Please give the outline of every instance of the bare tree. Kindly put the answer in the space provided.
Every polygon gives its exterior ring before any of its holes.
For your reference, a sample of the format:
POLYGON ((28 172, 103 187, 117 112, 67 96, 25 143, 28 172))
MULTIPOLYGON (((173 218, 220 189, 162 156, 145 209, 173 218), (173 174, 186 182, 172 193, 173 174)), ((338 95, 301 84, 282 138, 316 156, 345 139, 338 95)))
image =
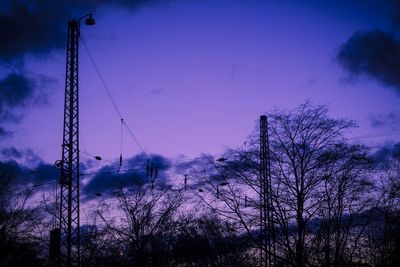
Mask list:
POLYGON ((29 189, 17 187, 16 182, 17 171, 15 166, 11 164, 0 163, 0 265, 9 266, 25 265, 29 263, 31 266, 40 265, 38 252, 32 244, 36 244, 39 239, 36 231, 41 221, 41 215, 39 211, 39 205, 28 205, 28 201, 31 197, 32 191, 29 189))
POLYGON ((370 245, 370 254, 373 258, 373 264, 384 267, 395 266, 400 266, 400 191, 400 147, 397 146, 393 151, 389 161, 377 168, 383 167, 377 170, 381 175, 381 181, 380 185, 381 199, 375 210, 376 216, 374 224, 370 228, 370 233, 369 237, 370 245))
MULTIPOLYGON (((368 206, 363 206, 360 195, 372 186, 365 175, 368 167, 367 149, 361 146, 348 145, 343 136, 346 131, 350 131, 356 125, 351 121, 344 119, 333 119, 328 114, 328 110, 325 106, 315 105, 307 102, 292 111, 284 111, 276 110, 268 115, 271 159, 272 195, 274 210, 274 227, 276 234, 275 244, 277 252, 274 256, 278 264, 302 267, 315 262, 315 258, 310 257, 318 228, 323 224, 315 225, 316 222, 328 222, 329 231, 325 233, 328 240, 332 238, 335 242, 325 240, 326 264, 330 265, 331 258, 336 265, 340 264, 339 258, 343 257, 344 249, 350 241, 355 245, 362 236, 362 229, 350 238, 349 229, 355 229, 355 217, 349 221, 348 213, 357 214, 368 206)), ((258 135, 253 135, 244 147, 227 151, 221 160, 213 161, 205 168, 194 172, 202 183, 203 194, 199 194, 204 203, 213 211, 232 222, 253 240, 254 247, 263 248, 258 237, 260 203, 259 199, 260 185, 259 146, 258 135)), ((356 247, 352 246, 352 251, 346 252, 350 259, 354 255, 356 247)), ((319 260, 318 265, 324 264, 319 260)))
POLYGON ((259 231, 259 212, 260 206, 258 193, 260 186, 258 155, 256 146, 251 146, 245 148, 231 149, 227 150, 221 158, 216 160, 210 157, 208 159, 208 164, 202 165, 202 168, 194 170, 191 175, 195 177, 198 194, 197 195, 205 207, 220 218, 230 223, 237 233, 249 240, 247 253, 253 253, 253 256, 258 257, 255 253, 261 246, 259 231))
POLYGON ((362 242, 365 235, 365 230, 372 218, 372 213, 375 202, 370 193, 374 186, 371 182, 369 173, 371 161, 367 153, 368 151, 364 146, 341 144, 337 143, 321 157, 328 157, 331 163, 321 184, 321 188, 317 195, 321 202, 314 221, 314 234, 310 244, 312 249, 310 252, 313 256, 315 264, 326 266, 341 266, 345 264, 359 263, 367 259, 358 253, 360 247, 365 246, 362 242))
POLYGON ((166 266, 170 264, 168 254, 172 249, 168 239, 173 237, 178 225, 176 221, 178 214, 178 210, 182 203, 182 197, 179 191, 173 191, 166 189, 152 189, 147 186, 139 186, 132 191, 120 189, 118 199, 119 201, 118 210, 110 210, 99 213, 108 230, 113 234, 115 240, 113 244, 124 258, 128 259, 129 266, 166 266), (121 219, 116 221, 112 219, 107 219, 112 217, 121 219))
POLYGON ((300 267, 305 266, 308 261, 306 243, 307 233, 310 221, 317 212, 321 205, 322 199, 318 197, 318 193, 335 158, 325 156, 336 144, 343 143, 343 132, 355 126, 353 122, 342 119, 333 119, 328 116, 328 109, 324 106, 315 106, 307 102, 291 112, 277 111, 269 115, 269 126, 271 145, 273 189, 275 193, 275 204, 276 216, 280 230, 280 241, 284 249, 284 253, 291 265, 300 267))
POLYGON ((238 233, 236 227, 229 222, 214 214, 210 213, 200 216, 186 216, 180 223, 180 230, 176 238, 175 251, 175 256, 180 266, 255 266, 255 259, 253 254, 248 251, 250 240, 240 233, 238 233))

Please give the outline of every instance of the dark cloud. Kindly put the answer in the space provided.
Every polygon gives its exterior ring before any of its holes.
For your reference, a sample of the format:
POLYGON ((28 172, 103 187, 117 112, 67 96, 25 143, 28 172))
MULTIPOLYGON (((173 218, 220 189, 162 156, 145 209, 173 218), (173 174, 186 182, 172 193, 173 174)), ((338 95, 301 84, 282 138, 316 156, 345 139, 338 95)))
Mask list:
POLYGON ((52 164, 48 164, 43 161, 41 157, 36 154, 32 149, 28 148, 23 149, 19 149, 12 147, 8 147, 0 150, 1 161, 0 162, 2 173, 9 173, 14 176, 12 180, 14 186, 24 186, 28 185, 33 186, 41 185, 44 183, 55 182, 59 175, 57 171, 52 164))
POLYGON ((158 166, 158 174, 155 184, 163 184, 167 177, 166 171, 172 166, 169 160, 160 155, 155 155, 147 156, 142 153, 126 160, 124 160, 120 172, 118 172, 118 163, 106 166, 97 171, 95 175, 83 189, 84 198, 89 199, 99 193, 106 197, 111 196, 114 192, 122 187, 135 189, 134 188, 149 182, 147 179, 147 161, 148 159, 153 166, 158 166))
POLYGON ((123 187, 133 187, 146 183, 146 178, 144 174, 139 171, 134 171, 123 173, 117 173, 115 169, 107 167, 99 170, 97 175, 85 186, 82 191, 83 195, 83 200, 89 199, 93 198, 96 194, 100 194, 106 197, 110 196, 117 190, 123 187))
POLYGON ((389 113, 375 114, 371 114, 369 118, 370 123, 373 128, 391 127, 391 128, 395 129, 396 127, 397 129, 400 124, 400 114, 393 112, 387 112, 389 113))
POLYGON ((1 154, 5 157, 21 158, 22 157, 22 153, 15 148, 13 147, 9 147, 11 148, 4 148, 1 150, 1 154))
POLYGON ((105 6, 117 6, 133 10, 145 5, 157 4, 168 1, 142 0, 116 0, 112 1, 100 0, 78 1, 79 0, 67 1, 40 1, 15 0, 13 1, 5 1, 0 9, 0 26, 0 59, 8 61, 12 61, 20 58, 26 54, 40 55, 49 53, 52 49, 64 48, 66 43, 66 34, 67 22, 71 19, 77 18, 89 12, 94 12, 97 8, 105 6))
POLYGON ((8 137, 12 135, 12 133, 4 128, 0 126, 0 137, 8 137))
POLYGON ((0 162, 0 178, 1 180, 10 178, 10 185, 18 187, 35 186, 41 186, 45 185, 50 182, 55 182, 57 177, 58 177, 58 173, 52 165, 47 164, 43 163, 39 164, 36 168, 32 169, 20 164, 14 160, 10 160, 8 161, 0 162))
POLYGON ((5 113, 7 109, 10 109, 15 107, 22 106, 26 103, 25 101, 31 97, 36 87, 36 82, 28 78, 24 75, 15 73, 11 73, 4 79, 0 81, 0 112, 3 118, 3 116, 7 115, 3 113, 5 113))
POLYGON ((25 184, 26 182, 31 183, 34 185, 40 185, 52 182, 56 182, 58 179, 59 175, 59 171, 55 169, 53 165, 45 163, 41 163, 32 170, 33 169, 30 169, 28 175, 25 180, 21 181, 25 184))
POLYGON ((23 161, 31 163, 30 166, 35 166, 43 163, 43 161, 33 150, 29 148, 25 149, 17 149, 14 147, 7 147, 9 148, 4 148, 0 150, 2 157, 3 158, 8 160, 12 159, 13 160, 23 160, 23 161))
POLYGON ((18 59, 25 54, 41 54, 50 52, 54 48, 62 47, 65 43, 65 27, 61 23, 67 21, 68 13, 68 9, 64 8, 61 1, 37 1, 30 3, 23 1, 13 1, 11 5, 11 10, 0 15, 0 38, 2 41, 0 44, 0 57, 4 60, 9 61, 18 59))
POLYGON ((400 91, 400 43, 393 35, 383 31, 376 29, 375 30, 365 31, 357 31, 341 46, 337 55, 337 59, 340 65, 352 76, 363 76, 371 77, 384 84, 392 87, 400 91))
POLYGON ((6 136, 12 134, 4 128, 4 123, 16 123, 20 121, 22 117, 25 106, 26 108, 29 104, 38 103, 45 103, 47 98, 47 88, 54 83, 54 79, 48 78, 50 77, 39 76, 34 79, 27 76, 26 74, 13 72, 9 74, 2 80, 0 80, 0 136, 6 136), (37 89, 41 87, 41 91, 37 89))
POLYGON ((171 162, 166 158, 160 155, 154 154, 149 156, 143 153, 141 153, 130 158, 125 161, 125 167, 132 168, 139 168, 145 170, 145 169, 147 165, 147 160, 155 166, 158 166, 159 171, 160 170, 166 170, 170 168, 171 166, 171 162))
MULTIPOLYGON (((130 10, 135 10, 141 6, 157 4, 169 1, 167 0, 113 0, 109 1, 105 0, 91 0, 87 1, 73 0, 48 1, 38 0, 33 1, 25 0, 7 0, 0 2, 0 64, 11 66, 14 70, 22 71, 24 64, 24 56, 28 55, 39 56, 46 55, 54 50, 60 49, 64 49, 66 45, 66 38, 67 24, 69 20, 78 18, 90 12, 95 12, 97 8, 108 6, 120 7, 130 10)), ((32 79, 23 74, 13 72, 0 81, 0 123, 7 121, 17 122, 21 117, 15 109, 24 105, 25 101, 29 100, 33 92, 40 93, 44 91, 38 90, 37 82, 34 82, 39 78, 32 79)), ((10 132, 0 125, 0 137, 10 136, 10 132)), ((39 77, 42 83, 46 83, 45 77, 39 77)))
POLYGON ((193 169, 193 168, 198 167, 202 169, 208 168, 206 167, 209 166, 213 167, 214 160, 213 156, 205 154, 204 154, 199 157, 192 159, 185 160, 183 157, 182 160, 177 160, 175 164, 175 172, 178 174, 187 174, 194 170, 193 169))
POLYGON ((400 29, 400 2, 399 0, 395 0, 394 3, 394 7, 392 17, 392 25, 395 30, 400 29))
POLYGON ((373 165, 377 168, 386 166, 392 158, 400 158, 400 143, 396 143, 398 144, 388 145, 383 147, 373 153, 372 157, 373 161, 373 165))

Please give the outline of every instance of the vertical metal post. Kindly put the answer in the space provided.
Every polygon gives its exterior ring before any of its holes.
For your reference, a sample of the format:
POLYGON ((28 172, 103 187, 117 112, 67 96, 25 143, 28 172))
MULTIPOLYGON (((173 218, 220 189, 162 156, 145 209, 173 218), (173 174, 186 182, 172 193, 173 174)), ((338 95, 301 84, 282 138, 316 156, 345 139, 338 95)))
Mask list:
POLYGON ((79 202, 79 116, 78 87, 78 49, 79 25, 76 20, 71 20, 68 24, 67 57, 66 62, 65 97, 64 108, 64 122, 62 152, 60 183, 60 203, 59 224, 61 235, 61 244, 60 251, 59 266, 80 266, 80 243, 79 202))
POLYGON ((188 189, 187 188, 187 176, 185 173, 184 180, 184 190, 188 189))
POLYGON ((263 115, 260 118, 260 234, 261 238, 260 243, 260 266, 274 266, 275 258, 275 231, 273 215, 274 210, 273 209, 272 192, 270 167, 270 153, 269 144, 268 125, 267 116, 263 115))

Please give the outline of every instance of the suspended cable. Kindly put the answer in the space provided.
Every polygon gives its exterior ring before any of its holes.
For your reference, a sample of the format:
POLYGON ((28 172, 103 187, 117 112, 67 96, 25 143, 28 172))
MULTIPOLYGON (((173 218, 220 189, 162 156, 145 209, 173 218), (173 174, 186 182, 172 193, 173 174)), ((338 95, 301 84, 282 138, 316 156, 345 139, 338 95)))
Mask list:
POLYGON ((137 139, 134 135, 129 127, 125 121, 124 120, 124 125, 127 130, 129 134, 132 138, 138 147, 139 147, 142 152, 142 153, 146 154, 146 153, 144 149, 137 139))
POLYGON ((376 132, 378 133, 367 134, 359 136, 346 138, 345 139, 349 140, 356 139, 373 138, 377 137, 381 137, 393 135, 397 135, 400 134, 400 130, 391 130, 393 131, 376 132))
POLYGON ((94 67, 96 72, 99 77, 104 88, 116 112, 120 119, 124 118, 123 117, 122 114, 119 109, 105 81, 96 63, 95 62, 93 57, 83 38, 81 37, 80 39, 88 55, 91 62, 94 67))
POLYGON ((90 51, 83 38, 81 37, 80 39, 86 51, 91 62, 94 67, 96 72, 99 77, 102 84, 113 106, 115 111, 125 127, 137 146, 139 147, 142 152, 146 154, 143 148, 143 147, 132 132, 127 123, 123 118, 122 114, 112 95, 110 90, 97 65, 95 62, 93 57, 90 51))

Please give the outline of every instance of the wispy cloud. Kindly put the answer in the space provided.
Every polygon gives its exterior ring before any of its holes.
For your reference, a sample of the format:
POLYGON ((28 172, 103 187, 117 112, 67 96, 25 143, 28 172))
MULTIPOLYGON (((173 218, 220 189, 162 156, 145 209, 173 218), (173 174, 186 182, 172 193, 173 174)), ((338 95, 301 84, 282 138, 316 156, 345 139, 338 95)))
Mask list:
POLYGON ((400 127, 400 114, 392 111, 392 112, 376 114, 370 114, 369 119, 370 123, 373 128, 378 128, 389 127, 393 129, 399 129, 400 127))
POLYGON ((162 87, 161 87, 154 89, 150 90, 150 93, 156 95, 158 95, 165 91, 166 90, 162 87))

